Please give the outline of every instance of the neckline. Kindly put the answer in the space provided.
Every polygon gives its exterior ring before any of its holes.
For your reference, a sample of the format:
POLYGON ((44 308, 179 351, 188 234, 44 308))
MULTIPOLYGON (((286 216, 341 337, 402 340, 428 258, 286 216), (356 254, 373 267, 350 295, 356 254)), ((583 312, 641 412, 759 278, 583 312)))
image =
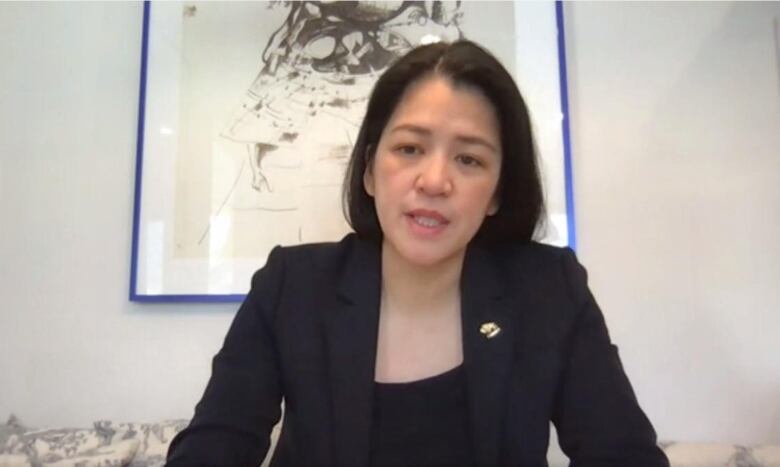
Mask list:
POLYGON ((460 375, 463 369, 463 363, 461 363, 450 369, 440 373, 415 380, 399 382, 380 382, 374 381, 374 384, 379 387, 392 388, 408 387, 414 385, 426 385, 456 378, 460 375))

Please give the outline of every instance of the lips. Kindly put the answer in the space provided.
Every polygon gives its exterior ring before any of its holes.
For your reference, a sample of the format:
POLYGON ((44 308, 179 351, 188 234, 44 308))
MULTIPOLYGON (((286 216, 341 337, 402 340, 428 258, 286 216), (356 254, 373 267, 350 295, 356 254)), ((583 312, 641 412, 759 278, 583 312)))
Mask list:
POLYGON ((437 211, 418 209, 407 213, 407 215, 415 224, 428 229, 438 229, 450 223, 449 220, 437 211))

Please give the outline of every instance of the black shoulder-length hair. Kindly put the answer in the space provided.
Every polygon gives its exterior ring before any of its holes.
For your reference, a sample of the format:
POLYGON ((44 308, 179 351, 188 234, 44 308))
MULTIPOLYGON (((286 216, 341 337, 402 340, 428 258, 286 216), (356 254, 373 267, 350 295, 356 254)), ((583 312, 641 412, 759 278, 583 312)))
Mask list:
POLYGON ((382 132, 408 86, 422 78, 434 75, 445 77, 455 85, 474 87, 484 94, 493 105, 499 121, 502 153, 501 172, 497 189, 498 210, 494 215, 486 217, 474 239, 480 243, 527 242, 532 239, 537 228, 542 226, 544 215, 544 199, 529 115, 525 102, 510 74, 492 54, 473 42, 462 40, 452 43, 435 43, 417 47, 399 59, 382 74, 376 83, 369 99, 365 116, 353 149, 343 185, 343 208, 347 220, 359 237, 377 240, 383 238, 373 198, 366 193, 363 183, 364 172, 373 162, 382 132))

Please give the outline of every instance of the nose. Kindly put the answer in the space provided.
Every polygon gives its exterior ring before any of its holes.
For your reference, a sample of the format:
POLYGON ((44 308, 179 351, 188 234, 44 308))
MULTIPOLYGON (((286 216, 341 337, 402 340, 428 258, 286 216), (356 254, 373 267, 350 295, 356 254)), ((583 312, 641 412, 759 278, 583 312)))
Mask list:
POLYGON ((444 196, 448 195, 452 192, 453 184, 448 157, 443 154, 432 154, 421 164, 421 168, 416 181, 416 189, 425 194, 431 196, 444 196))

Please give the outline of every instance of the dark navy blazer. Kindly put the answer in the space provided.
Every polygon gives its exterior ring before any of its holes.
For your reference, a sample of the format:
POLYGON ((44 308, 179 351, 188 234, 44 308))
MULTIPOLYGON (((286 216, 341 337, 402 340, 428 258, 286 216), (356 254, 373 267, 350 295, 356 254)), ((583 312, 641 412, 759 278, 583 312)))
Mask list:
MULTIPOLYGON (((213 363, 212 375, 189 426, 175 437, 169 449, 167 466, 258 466, 269 448, 269 434, 281 415, 280 402, 286 403, 282 429, 271 466, 364 466, 368 464, 381 279, 380 246, 351 234, 338 243, 274 248, 265 267, 254 274, 251 291, 240 308, 213 363)), ((562 449, 570 457, 572 467, 668 467, 668 461, 656 444, 656 433, 639 406, 609 335, 602 314, 587 287, 586 273, 571 250, 531 243, 492 250, 470 245, 466 253, 461 280, 463 348, 473 446, 478 465, 546 466, 550 420, 555 424, 562 449), (494 321, 502 330, 490 339, 480 332, 481 324, 494 321)))

